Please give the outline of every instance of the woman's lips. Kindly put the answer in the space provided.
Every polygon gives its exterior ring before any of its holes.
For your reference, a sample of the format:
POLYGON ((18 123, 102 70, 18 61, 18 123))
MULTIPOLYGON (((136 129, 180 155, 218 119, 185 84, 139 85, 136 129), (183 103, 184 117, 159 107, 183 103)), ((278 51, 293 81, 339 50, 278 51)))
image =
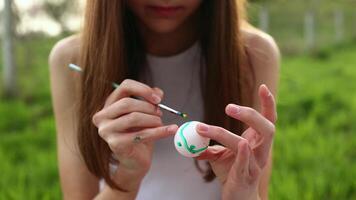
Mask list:
POLYGON ((147 6, 149 10, 153 12, 156 15, 162 17, 170 17, 175 16, 178 12, 182 10, 184 8, 181 6, 154 6, 150 5, 152 6, 147 6))

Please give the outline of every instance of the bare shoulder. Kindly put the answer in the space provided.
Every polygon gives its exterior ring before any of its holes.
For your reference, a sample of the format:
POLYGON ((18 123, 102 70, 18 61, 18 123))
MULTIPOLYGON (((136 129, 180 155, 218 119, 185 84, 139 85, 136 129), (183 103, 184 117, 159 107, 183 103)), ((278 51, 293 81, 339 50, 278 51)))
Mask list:
POLYGON ((251 26, 247 26, 243 28, 242 29, 242 35, 244 43, 244 46, 249 57, 249 58, 252 62, 257 61, 267 63, 269 63, 273 65, 277 65, 274 67, 279 67, 280 53, 278 46, 273 37, 266 33, 251 26))
POLYGON ((74 101, 78 99, 77 95, 79 91, 80 80, 79 76, 71 71, 67 66, 71 63, 77 63, 79 59, 80 43, 80 39, 78 35, 74 35, 63 39, 56 43, 53 48, 49 56, 49 71, 51 86, 51 91, 53 99, 55 114, 62 113, 64 109, 69 110, 68 108, 72 106, 74 101))
POLYGON ((80 40, 79 35, 74 35, 63 39, 57 42, 52 49, 51 54, 50 52, 49 59, 50 67, 61 68, 66 66, 67 64, 72 63, 77 63, 79 59, 80 49, 80 40))
POLYGON ((71 63, 78 63, 80 52, 80 37, 76 36, 72 36, 61 40, 53 47, 49 57, 49 62, 52 102, 55 119, 57 139, 57 145, 58 165, 62 191, 63 191, 63 199, 91 199, 97 192, 98 181, 96 177, 89 172, 84 162, 78 147, 77 133, 78 121, 78 106, 80 102, 80 94, 79 89, 80 75, 70 70, 67 66, 71 63))
POLYGON ((254 71, 255 79, 256 102, 258 102, 258 93, 257 95, 258 87, 262 84, 266 84, 272 92, 272 93, 276 95, 279 80, 280 62, 281 57, 279 49, 274 39, 269 35, 257 29, 250 25, 248 25, 242 29, 242 34, 246 55, 246 60, 248 64, 252 67, 254 71))
POLYGON ((49 67, 51 79, 54 85, 61 83, 62 84, 71 84, 78 85, 78 83, 74 77, 72 72, 67 68, 68 64, 72 63, 76 63, 79 61, 80 49, 80 40, 79 35, 74 35, 63 39, 57 42, 52 49, 49 58, 49 67))

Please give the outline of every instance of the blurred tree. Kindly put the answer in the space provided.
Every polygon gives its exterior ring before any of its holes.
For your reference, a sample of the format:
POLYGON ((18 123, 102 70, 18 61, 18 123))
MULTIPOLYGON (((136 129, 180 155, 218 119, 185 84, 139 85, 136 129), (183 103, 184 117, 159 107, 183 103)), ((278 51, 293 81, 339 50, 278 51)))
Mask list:
POLYGON ((2 41, 3 47, 3 69, 4 91, 5 97, 10 98, 15 96, 16 94, 16 70, 14 58, 13 44, 14 38, 14 29, 15 25, 14 23, 16 22, 13 17, 13 1, 11 0, 5 0, 4 2, 3 19, 3 43, 2 41))
POLYGON ((62 32, 66 33, 69 32, 69 29, 66 22, 67 22, 67 15, 74 11, 77 5, 77 1, 69 0, 46 0, 43 5, 46 12, 49 16, 50 17, 57 22, 58 22, 62 30, 62 32))

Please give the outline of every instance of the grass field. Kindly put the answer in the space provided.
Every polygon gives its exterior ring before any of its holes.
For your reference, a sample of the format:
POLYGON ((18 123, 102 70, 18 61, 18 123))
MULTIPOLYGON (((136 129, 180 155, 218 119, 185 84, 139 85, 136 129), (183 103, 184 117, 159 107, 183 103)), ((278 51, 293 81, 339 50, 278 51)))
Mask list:
MULTIPOLYGON (((271 199, 337 199, 356 199, 356 136, 356 85, 354 81, 356 77, 356 45, 351 44, 333 49, 327 49, 317 53, 313 56, 303 56, 284 58, 282 66, 280 89, 278 104, 279 113, 278 132, 276 136, 274 147, 274 165, 270 191, 271 199)), ((54 45, 55 39, 34 39, 17 42, 17 61, 19 68, 19 82, 18 92, 20 96, 18 100, 10 100, 0 99, 0 199, 61 199, 56 160, 55 129, 52 113, 48 77, 47 57, 50 49, 54 45)))
POLYGON ((269 16, 269 23, 268 32, 275 37, 284 54, 290 54, 301 53, 308 50, 305 31, 305 16, 307 12, 313 11, 315 25, 314 26, 315 35, 314 42, 314 49, 320 49, 328 47, 333 44, 338 43, 335 39, 336 35, 335 20, 335 11, 339 11, 343 13, 343 24, 341 27, 342 36, 343 40, 356 39, 356 11, 355 13, 356 2, 343 3, 339 1, 331 1, 319 0, 317 1, 257 1, 260 3, 249 3, 248 10, 248 15, 251 23, 258 27, 259 23, 259 16, 262 5, 268 10, 269 16), (260 2, 266 2, 263 4, 260 2))

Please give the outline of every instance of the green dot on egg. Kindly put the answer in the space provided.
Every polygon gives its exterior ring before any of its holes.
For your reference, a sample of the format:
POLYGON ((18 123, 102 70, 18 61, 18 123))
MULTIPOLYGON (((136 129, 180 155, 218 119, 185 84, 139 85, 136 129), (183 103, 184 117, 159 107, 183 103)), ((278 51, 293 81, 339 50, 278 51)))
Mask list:
POLYGON ((177 144, 180 148, 182 145, 179 141, 177 144))

